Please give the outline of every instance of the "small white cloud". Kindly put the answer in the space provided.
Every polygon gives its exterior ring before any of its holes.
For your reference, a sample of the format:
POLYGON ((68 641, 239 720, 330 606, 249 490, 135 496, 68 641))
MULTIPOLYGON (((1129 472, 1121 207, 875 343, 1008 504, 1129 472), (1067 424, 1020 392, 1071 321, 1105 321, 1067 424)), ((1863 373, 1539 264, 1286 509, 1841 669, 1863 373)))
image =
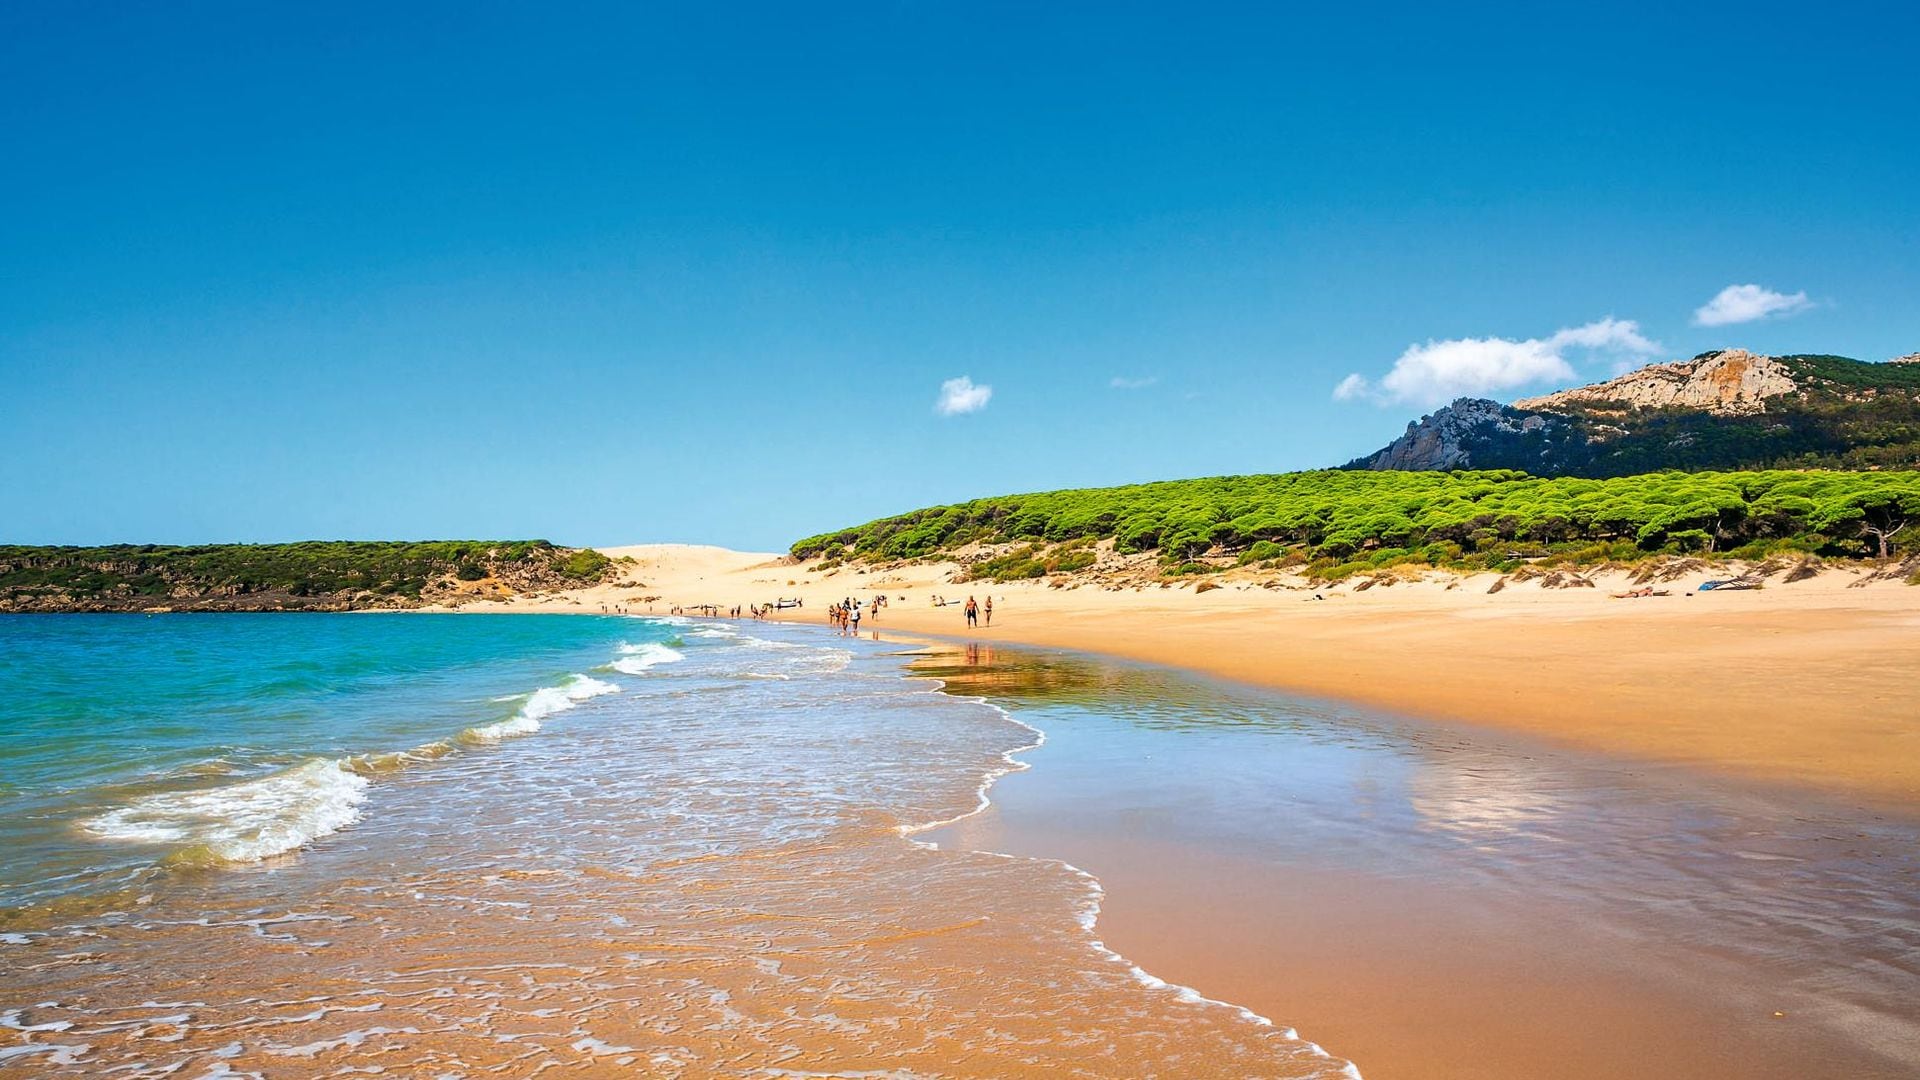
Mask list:
POLYGON ((1135 390, 1150 387, 1160 382, 1158 376, 1131 377, 1121 376, 1114 376, 1109 382, 1110 388, 1122 390, 1135 390))
POLYGON ((942 381, 940 395, 935 407, 939 414, 949 416, 976 412, 986 407, 993 393, 991 385, 975 385, 968 375, 942 381))
POLYGON ((1333 391, 1334 400, 1368 399, 1380 404, 1407 404, 1430 408, 1464 396, 1482 396, 1553 381, 1568 382, 1577 377, 1565 354, 1576 347, 1597 354, 1641 357, 1659 352, 1662 346, 1644 336, 1635 321, 1607 318, 1580 326, 1562 329, 1545 339, 1478 338, 1434 340, 1407 348, 1377 384, 1356 373, 1345 377, 1333 391))
POLYGON ((1607 350, 1641 354, 1653 354, 1662 351, 1661 345, 1641 335, 1637 322, 1630 320, 1620 320, 1609 317, 1577 327, 1558 330, 1547 342, 1549 346, 1559 349, 1569 346, 1577 346, 1595 350, 1607 350))
POLYGON ((1804 291, 1786 294, 1771 290, 1755 284, 1728 285, 1706 304, 1695 310, 1693 320, 1695 325, 1706 327, 1722 326, 1749 322, 1769 317, 1791 315, 1813 306, 1804 291))
POLYGON ((1371 388, 1367 380, 1358 373, 1352 373, 1345 377, 1335 388, 1332 395, 1334 400, 1345 401, 1363 398, 1371 395, 1371 388))

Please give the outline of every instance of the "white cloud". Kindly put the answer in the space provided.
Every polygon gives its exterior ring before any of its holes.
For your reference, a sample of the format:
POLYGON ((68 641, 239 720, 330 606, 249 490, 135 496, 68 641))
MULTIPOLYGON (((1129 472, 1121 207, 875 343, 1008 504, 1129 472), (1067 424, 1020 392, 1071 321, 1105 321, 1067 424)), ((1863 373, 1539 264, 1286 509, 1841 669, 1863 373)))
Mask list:
POLYGON ((976 412, 986 407, 993 393, 991 385, 975 385, 968 375, 942 381, 940 395, 935 407, 938 414, 950 416, 976 412))
POLYGON ((1577 377, 1565 354, 1575 347, 1596 354, 1642 356, 1658 353, 1662 347, 1642 334, 1636 321, 1607 318, 1580 326, 1562 329, 1545 339, 1468 338, 1434 341, 1408 347, 1377 384, 1356 373, 1345 377, 1332 392, 1335 400, 1369 399, 1381 404, 1404 404, 1433 407, 1463 396, 1481 396, 1553 381, 1570 382, 1577 377))
POLYGON ((1340 401, 1352 400, 1368 396, 1370 387, 1368 381, 1358 373, 1350 373, 1335 388, 1333 392, 1333 399, 1340 401))
POLYGON ((1112 389, 1128 390, 1142 389, 1158 384, 1159 376, 1132 377, 1120 376, 1114 376, 1109 384, 1112 389))
POLYGON ((1709 327, 1745 323, 1776 315, 1790 315, 1813 306, 1804 291, 1785 294, 1754 284, 1728 285, 1706 304, 1695 310, 1693 320, 1695 325, 1709 327))
POLYGON ((1662 346, 1640 334, 1637 322, 1630 320, 1619 320, 1609 317, 1578 327, 1559 330, 1547 342, 1552 348, 1561 349, 1571 345, 1589 349, 1644 354, 1653 354, 1662 351, 1662 346))

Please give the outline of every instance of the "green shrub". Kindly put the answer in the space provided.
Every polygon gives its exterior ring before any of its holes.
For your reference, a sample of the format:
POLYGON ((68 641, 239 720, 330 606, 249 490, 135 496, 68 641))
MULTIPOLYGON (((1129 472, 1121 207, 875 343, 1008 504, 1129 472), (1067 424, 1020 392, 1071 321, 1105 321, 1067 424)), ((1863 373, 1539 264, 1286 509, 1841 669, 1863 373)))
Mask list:
POLYGON ((1097 555, 1094 551, 1084 548, 1079 548, 1053 558, 1048 565, 1048 572, 1069 573, 1093 566, 1097 561, 1097 555))
POLYGON ((1281 558, 1289 554, 1289 550, 1284 546, 1269 540, 1261 540, 1254 543, 1239 555, 1238 563, 1242 565, 1281 558))
POLYGON ((178 589, 197 597, 268 594, 313 598, 368 591, 381 596, 418 597, 429 582, 449 574, 464 580, 482 580, 488 563, 523 563, 532 559, 552 560, 555 569, 580 579, 598 579, 610 562, 597 552, 585 551, 564 555, 547 541, 457 541, 401 542, 319 541, 281 544, 242 544, 189 546, 115 545, 92 547, 0 546, 0 589, 16 597, 51 596, 80 601, 106 601, 165 596, 178 589))
POLYGON ((611 564, 611 560, 598 551, 590 548, 584 548, 572 552, 566 556, 556 559, 554 566, 561 574, 575 579, 586 580, 599 578, 611 564))

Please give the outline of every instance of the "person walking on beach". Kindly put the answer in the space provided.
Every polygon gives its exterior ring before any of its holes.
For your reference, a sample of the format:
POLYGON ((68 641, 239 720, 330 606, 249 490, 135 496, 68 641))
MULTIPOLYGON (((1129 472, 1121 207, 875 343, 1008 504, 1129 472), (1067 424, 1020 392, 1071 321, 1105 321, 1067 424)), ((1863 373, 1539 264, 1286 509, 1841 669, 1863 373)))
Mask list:
POLYGON ((859 603, 855 602, 851 608, 850 613, 851 632, 853 636, 857 636, 862 615, 859 603))
POLYGON ((968 628, 978 627, 978 605, 973 597, 969 596, 964 607, 965 623, 968 628))
POLYGON ((990 595, 985 599, 984 610, 984 624, 990 628, 993 611, 993 601, 990 595))

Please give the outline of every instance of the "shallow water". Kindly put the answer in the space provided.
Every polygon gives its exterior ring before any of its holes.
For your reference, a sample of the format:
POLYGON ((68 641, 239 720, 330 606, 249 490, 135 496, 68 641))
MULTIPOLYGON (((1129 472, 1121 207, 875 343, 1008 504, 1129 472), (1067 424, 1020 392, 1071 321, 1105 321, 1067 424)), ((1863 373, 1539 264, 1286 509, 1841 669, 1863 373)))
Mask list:
POLYGON ((1392 881, 1410 898, 1464 898, 1492 918, 1550 912, 1590 950, 1564 972, 1571 985, 1611 965, 1663 969, 1688 995, 1792 1013, 1794 1075, 1903 1076, 1920 1063, 1920 826, 1856 807, 1469 734, 1072 654, 980 650, 920 664, 914 679, 891 647, 810 628, 568 616, 222 616, 35 622, 69 641, 32 659, 8 652, 14 677, 60 662, 93 664, 52 698, 15 709, 57 737, 49 747, 15 735, 3 752, 46 769, 9 771, 0 831, 34 841, 6 847, 0 877, 17 901, 0 934, 0 1074, 28 1076, 955 1076, 1336 1076, 1350 1069, 1286 1026, 1156 979, 1099 943, 1100 882, 1057 860, 1084 851, 1224 851, 1287 882, 1392 881), (156 655, 267 670, 221 679, 151 669, 156 655), (84 703, 116 693, 157 735, 101 722, 84 703))
MULTIPOLYGON (((1328 880, 1365 882, 1410 906, 1408 921, 1425 920, 1424 905, 1470 907, 1487 950, 1536 948, 1569 994, 1600 977, 1656 996, 1724 1024, 1724 1030, 1661 1030, 1692 1052, 1721 1043, 1722 1067, 1665 1075, 1920 1076, 1920 822, 1878 809, 1681 770, 1587 755, 1484 733, 1453 732, 1332 703, 1261 693, 1161 669, 1063 653, 980 649, 922 667, 960 692, 980 694, 1049 733, 1030 773, 1001 782, 992 811, 932 835, 944 843, 1079 860, 1096 872, 1169 895, 1201 891, 1185 881, 1169 888, 1138 862, 1156 851, 1180 853, 1184 872, 1203 872, 1209 861, 1186 853, 1216 851, 1226 884, 1328 880)), ((1273 930, 1278 939, 1321 932, 1305 922, 1273 930)), ((1638 1052, 1658 1059, 1661 1048, 1641 1043, 1638 1052)), ((1395 967, 1393 958, 1368 958, 1369 966, 1395 967)))
MULTIPOLYGON (((60 844, 123 868, 92 882, 99 910, 34 909, 0 940, 0 1073, 127 1076, 538 1075, 546 1071, 682 1076, 1336 1076, 1347 1068, 1281 1026, 1153 979, 1095 943, 1096 882, 1055 862, 932 849, 911 834, 979 809, 983 790, 1037 735, 999 710, 908 677, 884 646, 826 638, 814 629, 581 619, 593 639, 532 648, 544 677, 502 702, 491 685, 454 695, 469 706, 376 738, 350 724, 331 740, 277 738, 220 752, 282 762, 281 773, 166 778, 171 803, 154 808, 152 791, 122 790, 119 804, 185 819, 180 792, 208 795, 300 769, 427 744, 450 748, 346 773, 363 782, 350 819, 293 851, 253 861, 235 857, 170 860, 181 838, 130 839, 87 826, 115 808, 99 793, 73 800, 60 844), (564 695, 566 709, 529 710, 546 688, 615 687, 564 695)), ((421 615, 380 633, 429 635, 515 621, 421 615)), ((181 718, 245 707, 210 693, 181 718)), ((38 828, 51 831, 57 797, 40 792, 38 828)), ((477 665, 487 683, 507 675, 494 659, 477 665)))

